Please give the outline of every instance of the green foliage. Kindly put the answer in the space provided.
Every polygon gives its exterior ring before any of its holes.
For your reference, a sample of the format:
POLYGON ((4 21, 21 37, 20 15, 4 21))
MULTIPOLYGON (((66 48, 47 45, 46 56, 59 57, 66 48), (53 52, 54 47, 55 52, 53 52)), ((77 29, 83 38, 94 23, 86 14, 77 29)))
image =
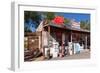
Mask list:
POLYGON ((24 14, 24 20, 26 21, 30 18, 38 24, 39 24, 39 22, 41 19, 41 14, 40 16, 39 12, 29 11, 25 11, 24 14))
POLYGON ((40 24, 41 16, 39 13, 40 12, 28 11, 24 11, 24 18, 25 26, 24 24, 25 28, 24 26, 24 31, 27 32, 32 32, 30 28, 28 28, 33 26, 29 25, 26 27, 25 25, 27 24, 28 24, 28 20, 31 19, 35 22, 36 27, 40 24))
POLYGON ((24 32, 32 32, 28 27, 24 27, 24 32))
POLYGON ((64 18, 64 23, 65 25, 71 22, 70 21, 70 20, 66 18, 64 18))
POLYGON ((45 16, 45 19, 50 20, 54 19, 55 15, 55 13, 53 12, 46 12, 42 14, 45 16))
POLYGON ((90 30, 90 21, 86 20, 87 21, 82 21, 80 22, 80 26, 83 30, 84 29, 90 30))

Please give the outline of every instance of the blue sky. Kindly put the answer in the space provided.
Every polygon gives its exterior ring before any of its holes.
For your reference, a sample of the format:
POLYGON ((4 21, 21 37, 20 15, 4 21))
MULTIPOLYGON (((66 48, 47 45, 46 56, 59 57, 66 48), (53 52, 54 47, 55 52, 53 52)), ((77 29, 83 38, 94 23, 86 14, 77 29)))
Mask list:
POLYGON ((86 20, 90 21, 90 14, 80 13, 57 13, 57 15, 60 15, 65 17, 63 18, 74 19, 76 20, 74 21, 80 22, 82 19, 83 21, 86 20))

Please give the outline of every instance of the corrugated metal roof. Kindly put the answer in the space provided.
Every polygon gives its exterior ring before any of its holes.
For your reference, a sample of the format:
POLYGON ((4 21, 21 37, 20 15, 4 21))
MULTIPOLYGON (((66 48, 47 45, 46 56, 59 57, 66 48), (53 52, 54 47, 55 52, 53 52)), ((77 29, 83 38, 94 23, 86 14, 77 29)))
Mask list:
POLYGON ((89 32, 91 31, 87 30, 80 28, 80 29, 72 27, 68 24, 64 25, 59 25, 51 23, 47 25, 51 26, 64 29, 69 30, 75 31, 84 32, 91 33, 89 32))

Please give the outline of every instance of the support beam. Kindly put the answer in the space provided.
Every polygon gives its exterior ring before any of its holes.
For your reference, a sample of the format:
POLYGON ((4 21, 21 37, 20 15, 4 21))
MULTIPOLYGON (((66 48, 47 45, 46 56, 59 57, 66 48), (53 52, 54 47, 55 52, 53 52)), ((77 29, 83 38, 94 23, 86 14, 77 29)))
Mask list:
POLYGON ((62 56, 64 56, 64 50, 65 52, 64 48, 65 46, 64 47, 65 41, 65 33, 62 32, 62 40, 61 44, 62 50, 62 56))
POLYGON ((70 37, 71 35, 70 42, 72 42, 72 32, 71 30, 70 37))
POLYGON ((85 49, 87 49, 87 34, 85 37, 85 49))
POLYGON ((50 26, 48 26, 48 44, 50 40, 50 26))
POLYGON ((61 35, 61 57, 63 57, 63 47, 64 49, 63 44, 63 33, 61 33, 62 37, 61 35))
POLYGON ((50 35, 50 26, 48 26, 48 32, 50 35))

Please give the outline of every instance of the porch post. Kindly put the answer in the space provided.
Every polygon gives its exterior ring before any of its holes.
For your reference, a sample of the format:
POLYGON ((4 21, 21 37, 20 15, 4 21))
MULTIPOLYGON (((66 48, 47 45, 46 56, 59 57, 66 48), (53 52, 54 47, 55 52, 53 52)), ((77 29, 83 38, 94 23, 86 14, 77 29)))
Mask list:
MULTIPOLYGON (((72 40, 73 36, 72 35, 72 30, 71 33, 71 40, 70 38, 71 41, 70 42, 72 43, 71 45, 73 45, 73 43, 71 42, 74 42, 72 40)), ((74 54, 74 49, 75 48, 71 47, 72 51, 71 49, 72 54, 74 54)))
POLYGON ((48 55, 49 53, 48 58, 49 60, 50 56, 50 45, 49 47, 50 43, 49 44, 50 40, 50 26, 48 26, 48 46, 47 44, 48 48, 48 52, 49 50, 48 55))
POLYGON ((50 26, 48 26, 48 31, 50 34, 50 26))
POLYGON ((65 44, 65 33, 62 33, 62 44, 65 44))
POLYGON ((65 41, 65 34, 66 33, 62 32, 62 40, 61 44, 62 50, 62 56, 64 56, 64 49, 65 45, 64 47, 65 41))
POLYGON ((87 49, 87 34, 85 37, 85 49, 87 49))
POLYGON ((69 42, 72 42, 72 30, 71 33, 71 40, 70 38, 71 41, 69 42))
POLYGON ((63 32, 61 32, 62 37, 61 40, 61 57, 63 57, 63 32))
POLYGON ((50 40, 50 26, 48 26, 48 40, 50 40))

